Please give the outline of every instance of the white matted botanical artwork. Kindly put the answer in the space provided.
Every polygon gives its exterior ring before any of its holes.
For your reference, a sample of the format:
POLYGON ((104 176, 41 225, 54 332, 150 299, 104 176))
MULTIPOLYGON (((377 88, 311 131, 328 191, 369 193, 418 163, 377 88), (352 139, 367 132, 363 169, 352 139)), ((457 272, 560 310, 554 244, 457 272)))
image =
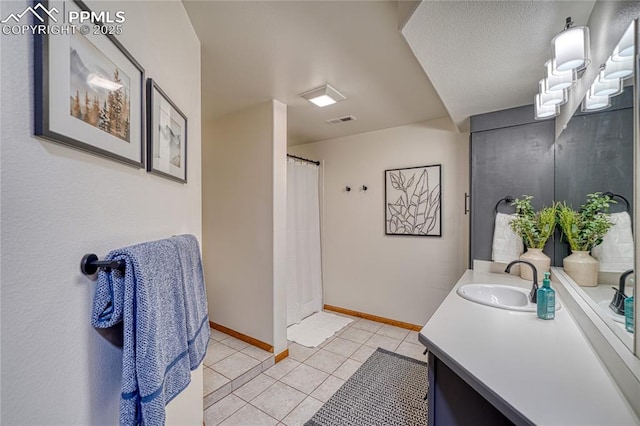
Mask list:
POLYGON ((148 101, 148 152, 147 171, 181 182, 186 183, 187 179, 187 118, 152 79, 148 79, 147 85, 148 101))
POLYGON ((441 236, 441 165, 430 165, 426 166, 385 170, 385 235, 430 236, 441 236))

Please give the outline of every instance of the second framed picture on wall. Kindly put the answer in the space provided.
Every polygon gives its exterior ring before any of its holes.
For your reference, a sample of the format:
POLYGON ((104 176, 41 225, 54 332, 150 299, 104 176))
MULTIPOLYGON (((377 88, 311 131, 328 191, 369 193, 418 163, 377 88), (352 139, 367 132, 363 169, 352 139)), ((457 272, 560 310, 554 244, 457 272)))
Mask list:
POLYGON ((385 170, 385 235, 430 236, 441 237, 441 165, 430 165, 428 166, 385 170))
POLYGON ((187 118, 158 85, 153 79, 147 79, 147 170, 152 173, 184 183, 187 183, 187 118))

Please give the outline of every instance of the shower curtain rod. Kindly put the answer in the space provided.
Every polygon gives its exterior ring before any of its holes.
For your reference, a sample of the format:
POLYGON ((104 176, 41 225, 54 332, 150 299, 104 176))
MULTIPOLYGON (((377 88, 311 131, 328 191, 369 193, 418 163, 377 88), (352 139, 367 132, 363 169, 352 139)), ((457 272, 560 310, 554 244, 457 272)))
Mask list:
POLYGON ((287 153, 287 157, 302 161, 314 164, 318 166, 320 165, 320 162, 318 161, 311 160, 296 156, 288 154, 287 153))

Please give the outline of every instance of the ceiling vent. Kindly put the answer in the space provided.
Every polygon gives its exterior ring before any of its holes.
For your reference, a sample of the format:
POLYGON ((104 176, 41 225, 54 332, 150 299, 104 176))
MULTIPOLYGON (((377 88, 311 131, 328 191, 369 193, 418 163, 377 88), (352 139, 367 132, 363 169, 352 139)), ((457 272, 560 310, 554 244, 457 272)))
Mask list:
POLYGON ((326 121, 329 124, 334 125, 348 122, 357 120, 355 116, 349 115, 350 116, 345 116, 338 118, 330 119, 326 121))

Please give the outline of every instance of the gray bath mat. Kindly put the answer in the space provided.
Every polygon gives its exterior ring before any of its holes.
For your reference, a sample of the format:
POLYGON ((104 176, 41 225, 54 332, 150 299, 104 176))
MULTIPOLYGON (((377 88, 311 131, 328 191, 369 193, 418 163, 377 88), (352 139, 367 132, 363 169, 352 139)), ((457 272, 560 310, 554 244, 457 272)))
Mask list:
POLYGON ((378 348, 348 380, 320 409, 304 426, 418 426, 427 424, 427 402, 423 399, 428 389, 427 372, 427 363, 378 348))

